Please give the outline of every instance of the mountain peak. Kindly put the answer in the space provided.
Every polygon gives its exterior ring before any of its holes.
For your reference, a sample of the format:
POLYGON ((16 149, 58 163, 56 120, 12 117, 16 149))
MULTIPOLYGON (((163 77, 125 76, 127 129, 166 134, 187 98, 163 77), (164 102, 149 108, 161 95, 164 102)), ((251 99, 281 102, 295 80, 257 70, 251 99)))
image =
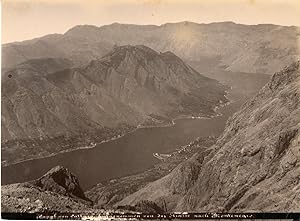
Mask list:
POLYGON ((92 25, 77 25, 73 27, 63 34, 66 36, 78 37, 83 38, 89 38, 95 35, 97 36, 99 31, 99 27, 92 25))
POLYGON ((113 51, 117 51, 126 50, 131 52, 134 51, 143 51, 147 53, 148 52, 152 53, 156 53, 157 55, 157 52, 150 48, 146 46, 142 45, 123 45, 125 46, 121 46, 115 47, 113 51))
POLYGON ((98 27, 94 25, 89 25, 85 24, 83 25, 77 25, 73 27, 68 30, 67 31, 65 34, 69 32, 75 31, 78 30, 86 30, 90 29, 88 30, 94 29, 98 29, 98 27))
POLYGON ((81 188, 80 188, 78 180, 68 169, 61 166, 56 166, 48 171, 47 173, 38 179, 32 181, 1 186, 1 206, 2 212, 8 212, 35 213, 39 212, 43 213, 51 211, 70 212, 80 212, 84 211, 92 206, 92 203, 90 199, 86 198, 81 188))
POLYGON ((56 166, 48 171, 47 173, 38 179, 34 181, 32 181, 34 185, 35 185, 41 188, 42 190, 55 192, 59 194, 70 196, 77 197, 84 200, 87 200, 82 189, 81 188, 77 177, 66 168, 62 166, 56 166))
POLYGON ((116 47, 109 53, 100 60, 111 63, 114 66, 118 66, 126 57, 131 56, 138 60, 139 61, 143 61, 147 60, 152 59, 156 56, 160 56, 157 52, 150 48, 143 45, 135 45, 137 46, 129 45, 123 45, 125 46, 120 46, 116 47))
POLYGON ((184 62, 176 55, 172 52, 171 51, 167 51, 162 53, 161 52, 161 56, 169 62, 173 61, 174 63, 174 61, 182 63, 184 62))
POLYGON ((71 174, 71 172, 66 168, 62 166, 58 165, 59 166, 54 167, 47 172, 43 177, 46 176, 53 176, 55 174, 60 174, 58 173, 65 174, 71 174))

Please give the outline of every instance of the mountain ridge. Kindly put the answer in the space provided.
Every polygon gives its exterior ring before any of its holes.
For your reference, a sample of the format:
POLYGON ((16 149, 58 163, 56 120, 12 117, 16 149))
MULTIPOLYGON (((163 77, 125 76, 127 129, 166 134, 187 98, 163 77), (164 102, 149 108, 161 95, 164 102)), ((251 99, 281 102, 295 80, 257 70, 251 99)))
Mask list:
POLYGON ((75 26, 59 36, 55 35, 15 44, 3 45, 3 67, 11 67, 27 59, 53 56, 67 58, 73 61, 77 65, 81 65, 91 60, 100 58, 111 50, 115 45, 140 44, 145 45, 158 51, 172 51, 186 61, 201 60, 201 57, 212 58, 218 61, 219 56, 221 59, 218 65, 225 66, 227 71, 242 71, 252 73, 273 73, 288 64, 289 60, 296 60, 299 56, 299 27, 289 26, 282 26, 269 24, 253 25, 245 25, 229 22, 205 24, 200 24, 188 22, 180 22, 178 23, 169 23, 158 26, 148 25, 136 25, 116 24, 106 25, 101 27, 86 25, 75 26))

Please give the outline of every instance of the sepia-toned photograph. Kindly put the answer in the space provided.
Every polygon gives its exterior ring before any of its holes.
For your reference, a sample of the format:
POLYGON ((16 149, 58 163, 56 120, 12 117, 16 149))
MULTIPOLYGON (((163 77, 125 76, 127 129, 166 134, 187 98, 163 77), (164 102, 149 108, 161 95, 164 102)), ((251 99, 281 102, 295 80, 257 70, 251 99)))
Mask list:
POLYGON ((1 214, 3 219, 29 219, 164 220, 195 219, 266 220, 300 220, 300 0, 295 0, 1 0, 1 214))

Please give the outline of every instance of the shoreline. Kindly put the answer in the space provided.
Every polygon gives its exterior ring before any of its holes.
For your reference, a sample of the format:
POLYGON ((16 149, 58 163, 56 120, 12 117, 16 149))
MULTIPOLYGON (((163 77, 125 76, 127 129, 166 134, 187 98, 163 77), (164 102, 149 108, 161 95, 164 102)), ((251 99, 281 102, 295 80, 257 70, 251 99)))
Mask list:
POLYGON ((126 133, 118 137, 109 139, 110 140, 104 140, 98 143, 94 143, 94 145, 92 146, 83 146, 72 149, 63 150, 56 153, 53 153, 46 156, 36 157, 24 160, 19 160, 21 161, 14 162, 10 164, 2 166, 1 164, 1 167, 6 168, 4 167, 12 166, 17 164, 22 163, 29 161, 42 159, 46 158, 53 157, 60 154, 67 153, 80 150, 91 149, 96 147, 97 145, 109 142, 115 140, 119 139, 128 134, 135 132, 138 128, 133 129, 133 130, 126 133))
POLYGON ((183 116, 185 115, 176 117, 171 120, 172 124, 168 124, 156 126, 155 125, 151 126, 146 126, 138 125, 137 128, 138 129, 157 128, 171 127, 175 125, 177 120, 194 119, 212 119, 216 117, 219 117, 223 115, 222 113, 218 112, 218 110, 231 104, 235 102, 235 101, 230 99, 225 95, 223 95, 227 98, 228 102, 225 103, 220 105, 221 106, 217 106, 213 109, 215 113, 215 114, 208 116, 183 116))
POLYGON ((5 165, 1 165, 2 169, 3 168, 30 161, 48 158, 53 157, 60 154, 67 153, 80 150, 91 149, 96 147, 99 145, 119 139, 138 130, 138 129, 142 129, 161 128, 172 127, 176 125, 176 120, 194 119, 198 120, 205 119, 211 119, 222 116, 223 114, 218 111, 219 109, 227 106, 235 102, 233 101, 235 100, 231 100, 226 96, 230 93, 227 91, 225 92, 228 92, 224 95, 227 99, 229 101, 216 107, 212 110, 216 113, 212 115, 204 117, 202 116, 179 116, 171 120, 172 124, 163 125, 159 126, 143 126, 139 125, 131 131, 117 137, 112 138, 108 140, 104 140, 92 146, 83 146, 72 149, 63 150, 56 153, 53 153, 47 156, 35 157, 28 159, 22 160, 5 165))

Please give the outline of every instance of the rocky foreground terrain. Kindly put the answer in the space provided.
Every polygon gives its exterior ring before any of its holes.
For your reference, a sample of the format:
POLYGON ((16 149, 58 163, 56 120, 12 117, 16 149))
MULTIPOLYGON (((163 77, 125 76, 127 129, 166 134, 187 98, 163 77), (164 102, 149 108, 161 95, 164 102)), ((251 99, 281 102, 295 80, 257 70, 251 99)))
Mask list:
POLYGON ((162 209, 154 203, 147 201, 141 201, 135 206, 128 209, 114 209, 106 210, 93 207, 93 202, 86 197, 80 186, 78 179, 68 169, 58 166, 53 168, 40 178, 29 182, 9 185, 1 186, 1 213, 28 213, 47 214, 60 213, 86 214, 87 216, 90 214, 96 215, 103 214, 104 217, 106 212, 117 213, 122 213, 126 212, 135 213, 135 211, 143 211, 147 213, 163 213, 162 209))
POLYGON ((91 201, 85 197, 78 180, 68 169, 59 166, 52 169, 42 177, 36 180, 30 182, 1 186, 1 206, 2 212, 42 212, 53 211, 72 212, 70 211, 78 212, 89 209, 91 201))
MULTIPOLYGON (((243 105, 241 109, 229 119, 224 132, 212 146, 198 149, 194 155, 177 166, 167 175, 146 185, 142 181, 140 187, 134 187, 137 191, 126 196, 115 195, 120 198, 111 207, 130 210, 154 212, 165 211, 179 211, 250 212, 283 212, 300 211, 300 181, 299 177, 300 171, 299 163, 300 155, 300 76, 299 61, 274 74, 269 83, 264 86, 256 96, 243 105)), ((41 211, 48 210, 71 211, 99 210, 98 206, 108 199, 104 204, 112 200, 105 197, 105 188, 98 192, 103 186, 96 187, 88 194, 83 193, 76 178, 66 168, 56 167, 37 180, 21 184, 14 184, 2 186, 2 211, 41 211), (91 202, 86 195, 93 196, 94 207, 91 202)), ((110 187, 106 190, 111 191, 110 187)))
POLYGON ((2 92, 1 96, 2 112, 1 125, 2 159, 6 164, 14 161, 45 156, 62 151, 88 146, 92 143, 101 142, 126 133, 141 125, 151 125, 169 123, 174 117, 195 115, 202 116, 211 116, 215 114, 214 109, 215 107, 228 101, 225 95, 228 88, 216 81, 201 75, 171 52, 159 53, 145 46, 131 46, 115 47, 112 51, 100 59, 92 61, 79 68, 72 68, 72 61, 58 58, 45 58, 29 60, 14 67, 2 74, 2 92))

